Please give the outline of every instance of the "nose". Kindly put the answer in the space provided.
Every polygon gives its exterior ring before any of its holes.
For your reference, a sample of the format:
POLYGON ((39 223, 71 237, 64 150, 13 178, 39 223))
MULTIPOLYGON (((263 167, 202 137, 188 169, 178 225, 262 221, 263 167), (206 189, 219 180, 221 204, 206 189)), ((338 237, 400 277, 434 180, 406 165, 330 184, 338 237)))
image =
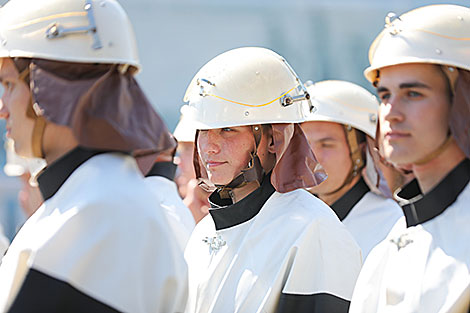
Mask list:
POLYGON ((198 142, 198 149, 201 155, 212 155, 216 154, 220 152, 220 136, 217 131, 218 130, 209 130, 199 131, 198 142))
POLYGON ((5 119, 8 118, 9 114, 9 113, 5 104, 3 100, 4 99, 0 99, 0 117, 1 119, 5 119))
POLYGON ((404 115, 402 111, 401 101, 399 97, 397 96, 390 96, 387 100, 381 103, 379 109, 379 115, 381 115, 383 120, 387 121, 391 123, 401 122, 404 118, 404 115))

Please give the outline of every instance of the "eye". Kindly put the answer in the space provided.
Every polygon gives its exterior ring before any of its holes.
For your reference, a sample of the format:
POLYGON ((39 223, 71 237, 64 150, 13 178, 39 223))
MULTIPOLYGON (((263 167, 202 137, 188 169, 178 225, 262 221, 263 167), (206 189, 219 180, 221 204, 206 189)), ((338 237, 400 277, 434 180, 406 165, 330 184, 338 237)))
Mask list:
POLYGON ((408 91, 407 96, 412 98, 421 97, 422 95, 421 93, 414 91, 408 91))
POLYGON ((334 148, 334 144, 328 143, 322 143, 321 146, 323 148, 334 148))
POLYGON ((225 132, 230 132, 235 131, 231 128, 227 127, 226 128, 222 128, 222 131, 225 132))
POLYGON ((390 93, 387 93, 383 92, 385 93, 380 93, 379 96, 380 100, 383 102, 389 99, 390 97, 390 93))

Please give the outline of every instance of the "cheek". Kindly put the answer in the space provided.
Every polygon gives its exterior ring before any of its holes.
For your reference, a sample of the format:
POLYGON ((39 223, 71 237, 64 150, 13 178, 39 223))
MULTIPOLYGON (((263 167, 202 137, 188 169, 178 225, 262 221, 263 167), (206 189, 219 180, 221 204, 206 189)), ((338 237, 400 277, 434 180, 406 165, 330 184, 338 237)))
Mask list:
POLYGON ((222 146, 222 151, 224 151, 224 154, 231 159, 233 164, 236 164, 242 168, 244 168, 248 164, 250 157, 250 153, 252 150, 252 146, 248 143, 241 140, 237 141, 238 140, 226 140, 222 146))

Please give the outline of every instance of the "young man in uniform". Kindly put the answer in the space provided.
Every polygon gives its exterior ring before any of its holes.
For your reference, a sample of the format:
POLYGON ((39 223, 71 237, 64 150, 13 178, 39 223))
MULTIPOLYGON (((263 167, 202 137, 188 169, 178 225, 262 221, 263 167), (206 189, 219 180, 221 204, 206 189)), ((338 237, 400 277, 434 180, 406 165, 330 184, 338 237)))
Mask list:
POLYGON ((470 112, 470 8, 453 5, 432 5, 419 8, 395 18, 392 14, 387 15, 385 28, 372 44, 369 54, 370 66, 365 72, 366 77, 375 85, 381 102, 379 110, 380 151, 388 161, 400 167, 410 168, 416 178, 395 194, 405 214, 406 228, 393 229, 387 238, 370 253, 356 285, 350 312, 469 312, 470 252, 468 246, 470 215, 470 159, 469 121, 470 112))
POLYGON ((307 91, 285 59, 270 50, 262 48, 239 48, 221 54, 202 67, 190 84, 185 97, 194 112, 197 125, 195 160, 196 176, 214 190, 209 199, 211 206, 210 212, 196 227, 188 243, 185 253, 189 271, 189 297, 186 311, 199 313, 220 312, 347 312, 351 293, 361 264, 360 248, 329 207, 303 189, 320 183, 325 177, 318 164, 298 123, 303 121, 306 113, 310 109, 307 91))
POLYGON ((6 120, 7 136, 14 140, 16 153, 23 156, 44 158, 48 165, 38 176, 39 187, 45 202, 28 220, 17 234, 2 262, 0 269, 0 312, 177 312, 183 310, 186 291, 186 267, 164 214, 151 191, 147 188, 138 164, 146 171, 158 153, 175 147, 167 130, 133 77, 139 66, 132 28, 125 12, 116 1, 47 0, 43 1, 12 0, 0 9, 0 79, 4 89, 0 117, 6 120))
POLYGON ((327 181, 308 190, 317 196, 333 209, 338 217, 346 226, 360 246, 364 260, 372 248, 385 238, 392 227, 403 214, 401 209, 396 202, 384 195, 391 195, 385 181, 380 181, 380 169, 374 163, 367 146, 373 142, 376 130, 378 102, 374 96, 362 87, 346 81, 324 81, 309 85, 307 89, 317 110, 309 115, 306 122, 301 125, 318 160, 328 175, 327 181), (377 182, 382 183, 377 188, 377 182))

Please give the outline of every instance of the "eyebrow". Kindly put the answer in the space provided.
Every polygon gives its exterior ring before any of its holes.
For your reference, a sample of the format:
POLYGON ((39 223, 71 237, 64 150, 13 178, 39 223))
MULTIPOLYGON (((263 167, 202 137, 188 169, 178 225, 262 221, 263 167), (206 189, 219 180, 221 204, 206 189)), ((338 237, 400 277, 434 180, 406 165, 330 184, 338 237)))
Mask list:
MULTIPOLYGON (((420 88, 431 89, 431 87, 423 83, 419 82, 406 82, 399 85, 400 90, 401 89, 414 88, 420 88)), ((376 89, 378 93, 388 91, 388 88, 381 86, 376 89)))
POLYGON ((325 137, 318 140, 316 141, 319 142, 324 142, 331 141, 335 141, 338 139, 328 136, 330 137, 325 137))

